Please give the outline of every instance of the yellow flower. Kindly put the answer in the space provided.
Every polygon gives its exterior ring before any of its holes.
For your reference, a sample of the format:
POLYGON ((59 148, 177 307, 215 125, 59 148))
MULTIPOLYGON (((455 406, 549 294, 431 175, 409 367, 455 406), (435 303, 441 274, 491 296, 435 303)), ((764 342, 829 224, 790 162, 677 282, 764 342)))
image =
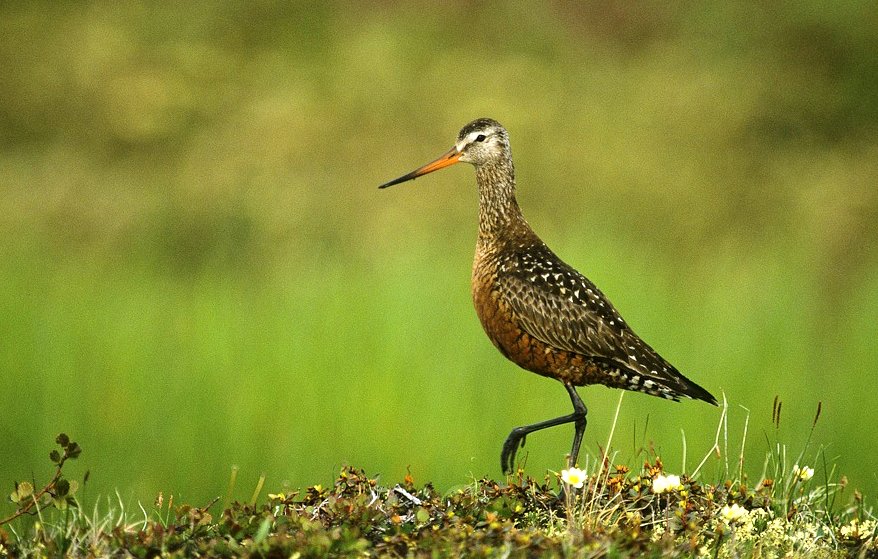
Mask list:
POLYGON ((720 512, 722 518, 729 522, 737 522, 748 515, 748 510, 736 503, 731 506, 727 505, 722 508, 720 512))
POLYGON ((561 474, 561 478, 563 482, 577 489, 581 488, 587 476, 585 471, 574 467, 573 468, 562 470, 561 474))
POLYGON ((807 466, 803 466, 800 468, 797 464, 793 466, 793 475, 801 481, 808 481, 813 477, 814 473, 814 469, 807 466))
POLYGON ((659 474, 652 483, 652 491, 657 494, 664 493, 669 493, 675 491, 683 490, 683 486, 681 483, 680 477, 676 475, 669 475, 667 476, 659 474))

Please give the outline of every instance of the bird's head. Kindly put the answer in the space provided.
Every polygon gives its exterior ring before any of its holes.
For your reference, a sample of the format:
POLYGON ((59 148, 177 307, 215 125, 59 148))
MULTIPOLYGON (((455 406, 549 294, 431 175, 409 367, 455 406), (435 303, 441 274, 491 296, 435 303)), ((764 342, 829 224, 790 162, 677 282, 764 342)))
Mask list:
POLYGON ((477 167, 500 159, 508 158, 510 149, 508 134, 504 127, 495 120, 487 118, 481 118, 471 122, 462 128, 454 145, 450 150, 435 160, 405 175, 381 185, 379 188, 384 188, 407 181, 460 162, 470 163, 477 167))

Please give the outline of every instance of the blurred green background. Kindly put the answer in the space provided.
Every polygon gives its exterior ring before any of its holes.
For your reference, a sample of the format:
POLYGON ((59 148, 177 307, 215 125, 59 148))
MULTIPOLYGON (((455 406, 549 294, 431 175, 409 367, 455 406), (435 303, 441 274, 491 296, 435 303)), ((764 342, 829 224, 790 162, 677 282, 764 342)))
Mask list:
MULTIPOLYGON (((524 215, 553 249, 599 285, 638 332, 687 375, 730 403, 730 453, 736 454, 748 409, 747 470, 758 477, 770 439, 772 400, 784 401, 779 438, 795 453, 802 448, 819 400, 824 406, 809 457, 820 444, 856 488, 878 493, 875 385, 878 366, 878 10, 875 3, 508 3, 219 2, 194 3, 2 3, 0 18, 0 483, 50 474, 47 453, 57 432, 66 431, 85 448, 70 476, 92 471, 85 495, 149 501, 160 491, 197 503, 223 493, 233 464, 240 468, 236 498, 247 498, 263 472, 268 491, 329 481, 347 462, 395 482, 410 470, 416 481, 447 488, 477 476, 499 477, 499 446, 512 427, 570 412, 561 384, 521 371, 501 357, 486 339, 471 307, 469 285, 477 212, 474 174, 465 164, 386 191, 375 188, 447 151, 462 124, 483 115, 498 119, 510 129, 524 215)), ((700 402, 673 403, 626 393, 616 434, 620 462, 651 441, 671 472, 681 470, 681 430, 685 430, 689 471, 711 445, 720 411, 700 402)), ((523 455, 532 475, 561 468, 573 430, 564 426, 531 437, 523 455)), ((580 391, 590 410, 585 450, 594 455, 607 436, 619 393, 593 386, 580 391)))

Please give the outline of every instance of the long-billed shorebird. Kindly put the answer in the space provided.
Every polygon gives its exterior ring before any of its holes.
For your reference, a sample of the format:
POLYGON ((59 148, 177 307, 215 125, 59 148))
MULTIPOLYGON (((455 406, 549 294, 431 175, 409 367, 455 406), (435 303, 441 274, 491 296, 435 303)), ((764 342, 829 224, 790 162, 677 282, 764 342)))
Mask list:
POLYGON ((598 288, 587 278, 557 257, 534 232, 524 218, 515 197, 515 177, 508 133, 496 120, 481 118, 464 126, 452 148, 434 161, 379 187, 385 188, 461 162, 474 164, 479 194, 479 229, 472 274, 472 294, 475 308, 485 332, 502 354, 522 368, 562 382, 572 402, 574 413, 513 429, 505 441, 501 453, 501 466, 504 472, 512 472, 516 452, 530 433, 561 424, 574 423, 575 431, 568 465, 575 466, 586 425, 587 409, 574 387, 596 384, 640 392, 676 401, 681 397, 697 399, 716 405, 716 399, 705 389, 685 377, 637 335, 598 288))

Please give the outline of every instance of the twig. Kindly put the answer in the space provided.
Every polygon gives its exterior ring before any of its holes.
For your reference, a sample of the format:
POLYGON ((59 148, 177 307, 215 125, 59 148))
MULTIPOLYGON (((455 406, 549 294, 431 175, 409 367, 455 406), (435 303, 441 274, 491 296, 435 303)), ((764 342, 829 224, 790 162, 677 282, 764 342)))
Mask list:
POLYGON ((62 475, 63 460, 58 464, 55 474, 48 484, 35 494, 31 495, 32 499, 13 513, 0 521, 0 526, 7 524, 17 518, 26 514, 34 514, 40 511, 39 501, 43 495, 54 489, 55 485, 62 475), (32 512, 30 511, 35 505, 37 510, 32 512))

